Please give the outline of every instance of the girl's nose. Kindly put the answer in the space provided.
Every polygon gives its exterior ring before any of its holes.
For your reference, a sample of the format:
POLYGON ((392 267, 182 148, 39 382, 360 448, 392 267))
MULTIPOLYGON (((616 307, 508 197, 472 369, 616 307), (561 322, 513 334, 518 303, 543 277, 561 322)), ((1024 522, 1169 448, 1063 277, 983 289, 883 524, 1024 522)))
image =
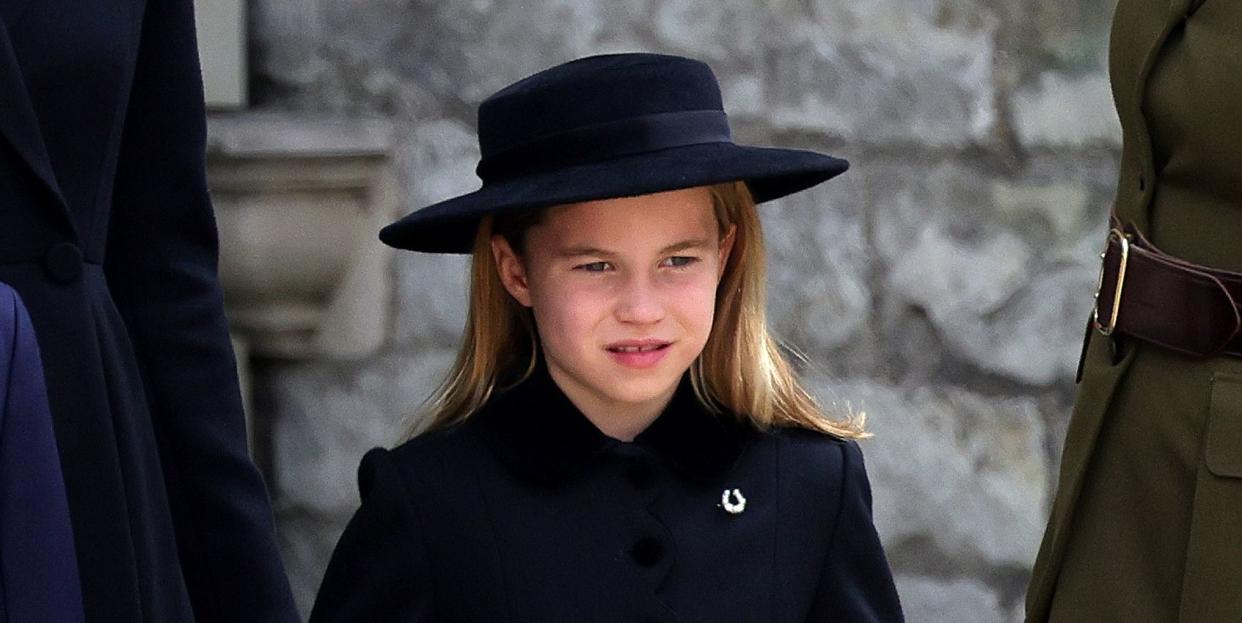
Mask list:
POLYGON ((619 321, 634 324, 652 324, 664 318, 665 308, 658 291, 650 281, 644 278, 634 278, 628 283, 618 299, 615 309, 615 315, 619 321))

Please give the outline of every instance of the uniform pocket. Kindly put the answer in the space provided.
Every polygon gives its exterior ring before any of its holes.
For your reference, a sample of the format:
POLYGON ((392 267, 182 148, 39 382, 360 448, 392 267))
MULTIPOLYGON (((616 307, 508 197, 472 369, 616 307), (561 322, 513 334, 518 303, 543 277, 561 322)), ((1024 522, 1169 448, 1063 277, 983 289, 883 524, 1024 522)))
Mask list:
POLYGON ((1242 515, 1238 510, 1242 507, 1242 375, 1216 373, 1212 380, 1203 464, 1197 471, 1196 483, 1179 612, 1177 623, 1215 623, 1238 620, 1242 608, 1242 591, 1237 590, 1238 579, 1242 577, 1242 515))
POLYGON ((1242 375, 1217 373, 1213 376, 1210 401, 1208 428, 1205 453, 1206 466, 1211 473, 1221 477, 1242 478, 1242 375))

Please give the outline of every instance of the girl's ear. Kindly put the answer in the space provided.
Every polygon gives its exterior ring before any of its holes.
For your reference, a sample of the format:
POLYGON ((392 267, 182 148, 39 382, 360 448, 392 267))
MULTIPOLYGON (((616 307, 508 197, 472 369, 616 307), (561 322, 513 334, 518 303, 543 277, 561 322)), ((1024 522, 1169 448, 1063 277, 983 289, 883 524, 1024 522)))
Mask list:
POLYGON ((505 238, 500 235, 493 235, 491 239, 491 248, 499 277, 505 288, 518 303, 526 307, 532 306, 530 293, 525 270, 520 258, 505 238))
POLYGON ((728 231, 724 237, 720 241, 719 249, 718 280, 722 278, 725 269, 736 238, 737 227, 736 224, 730 224, 728 231))

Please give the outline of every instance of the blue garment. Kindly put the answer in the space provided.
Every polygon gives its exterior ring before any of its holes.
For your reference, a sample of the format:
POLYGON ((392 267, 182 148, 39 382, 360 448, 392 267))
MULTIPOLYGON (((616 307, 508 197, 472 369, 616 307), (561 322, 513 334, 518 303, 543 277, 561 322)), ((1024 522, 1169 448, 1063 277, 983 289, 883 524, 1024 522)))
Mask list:
POLYGON ((0 620, 10 623, 70 623, 83 621, 82 600, 68 507, 47 398, 39 352, 29 316, 14 289, 0 283, 0 620))

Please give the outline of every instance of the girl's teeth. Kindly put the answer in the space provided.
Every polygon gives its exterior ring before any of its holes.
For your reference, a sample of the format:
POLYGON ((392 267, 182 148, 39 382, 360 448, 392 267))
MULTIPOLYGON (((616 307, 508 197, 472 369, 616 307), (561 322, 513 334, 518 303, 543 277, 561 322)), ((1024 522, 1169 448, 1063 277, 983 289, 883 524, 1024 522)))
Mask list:
POLYGON ((641 352, 655 350, 659 348, 656 344, 651 346, 644 347, 636 346, 629 346, 617 347, 615 350, 622 353, 641 352))

